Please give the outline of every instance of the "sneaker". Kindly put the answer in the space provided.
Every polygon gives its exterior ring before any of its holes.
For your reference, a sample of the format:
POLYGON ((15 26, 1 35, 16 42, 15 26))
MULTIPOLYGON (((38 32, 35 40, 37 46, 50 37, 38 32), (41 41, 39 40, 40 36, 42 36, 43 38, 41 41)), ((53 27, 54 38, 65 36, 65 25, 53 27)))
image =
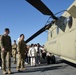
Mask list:
POLYGON ((39 64, 41 64, 40 61, 39 64))
POLYGON ((0 71, 2 69, 1 65, 0 67, 0 71))
POLYGON ((26 65, 29 63, 25 62, 26 65))

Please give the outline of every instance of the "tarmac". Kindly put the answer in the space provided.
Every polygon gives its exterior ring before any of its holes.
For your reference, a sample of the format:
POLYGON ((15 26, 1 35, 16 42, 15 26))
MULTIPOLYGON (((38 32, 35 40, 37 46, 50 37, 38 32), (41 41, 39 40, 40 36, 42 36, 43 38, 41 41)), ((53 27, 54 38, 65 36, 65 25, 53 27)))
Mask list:
MULTIPOLYGON (((21 72, 18 72, 16 69, 16 64, 13 64, 13 61, 12 64, 11 68, 12 74, 9 75, 76 75, 76 68, 67 64, 63 62, 58 62, 55 64, 51 64, 47 65, 46 63, 43 63, 39 65, 35 66, 31 67, 33 66, 30 66, 30 64, 27 64, 26 67, 28 69, 21 72)), ((4 75, 2 73, 2 70, 0 70, 0 75, 4 75)), ((8 75, 7 73, 6 75, 8 75)))

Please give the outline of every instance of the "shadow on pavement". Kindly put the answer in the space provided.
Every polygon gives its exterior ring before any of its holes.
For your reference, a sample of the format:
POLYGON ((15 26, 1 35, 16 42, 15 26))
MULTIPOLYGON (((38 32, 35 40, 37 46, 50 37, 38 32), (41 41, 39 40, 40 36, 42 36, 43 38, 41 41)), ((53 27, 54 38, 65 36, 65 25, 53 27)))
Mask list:
POLYGON ((41 72, 52 70, 62 69, 67 67, 69 65, 60 65, 58 66, 51 66, 39 67, 33 67, 27 68, 27 70, 20 72, 13 72, 16 73, 25 73, 36 72, 40 71, 41 72))

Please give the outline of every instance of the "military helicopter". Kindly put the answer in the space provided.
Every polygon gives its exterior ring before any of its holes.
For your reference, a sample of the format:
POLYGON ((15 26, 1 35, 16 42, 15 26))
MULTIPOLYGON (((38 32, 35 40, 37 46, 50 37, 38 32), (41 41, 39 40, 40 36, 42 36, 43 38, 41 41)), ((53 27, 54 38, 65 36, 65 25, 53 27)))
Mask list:
POLYGON ((48 39, 46 43, 45 44, 45 48, 46 50, 54 55, 57 55, 61 58, 68 61, 73 63, 76 64, 76 24, 75 26, 76 22, 76 1, 73 2, 70 7, 66 10, 65 11, 59 18, 54 15, 51 10, 50 11, 48 7, 47 9, 47 6, 40 0, 25 0, 28 2, 38 10, 45 15, 49 15, 52 19, 53 17, 53 19, 50 23, 46 25, 38 31, 25 41, 27 43, 43 32, 46 30, 48 30, 48 39))

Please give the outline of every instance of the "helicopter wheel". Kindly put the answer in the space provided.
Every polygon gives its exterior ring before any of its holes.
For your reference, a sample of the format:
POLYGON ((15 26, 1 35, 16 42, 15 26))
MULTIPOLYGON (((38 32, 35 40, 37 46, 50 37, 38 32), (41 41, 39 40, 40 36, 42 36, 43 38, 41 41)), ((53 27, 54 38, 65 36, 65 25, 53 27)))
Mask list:
POLYGON ((56 59, 54 55, 50 56, 47 56, 46 59, 47 64, 55 64, 56 63, 56 59))

